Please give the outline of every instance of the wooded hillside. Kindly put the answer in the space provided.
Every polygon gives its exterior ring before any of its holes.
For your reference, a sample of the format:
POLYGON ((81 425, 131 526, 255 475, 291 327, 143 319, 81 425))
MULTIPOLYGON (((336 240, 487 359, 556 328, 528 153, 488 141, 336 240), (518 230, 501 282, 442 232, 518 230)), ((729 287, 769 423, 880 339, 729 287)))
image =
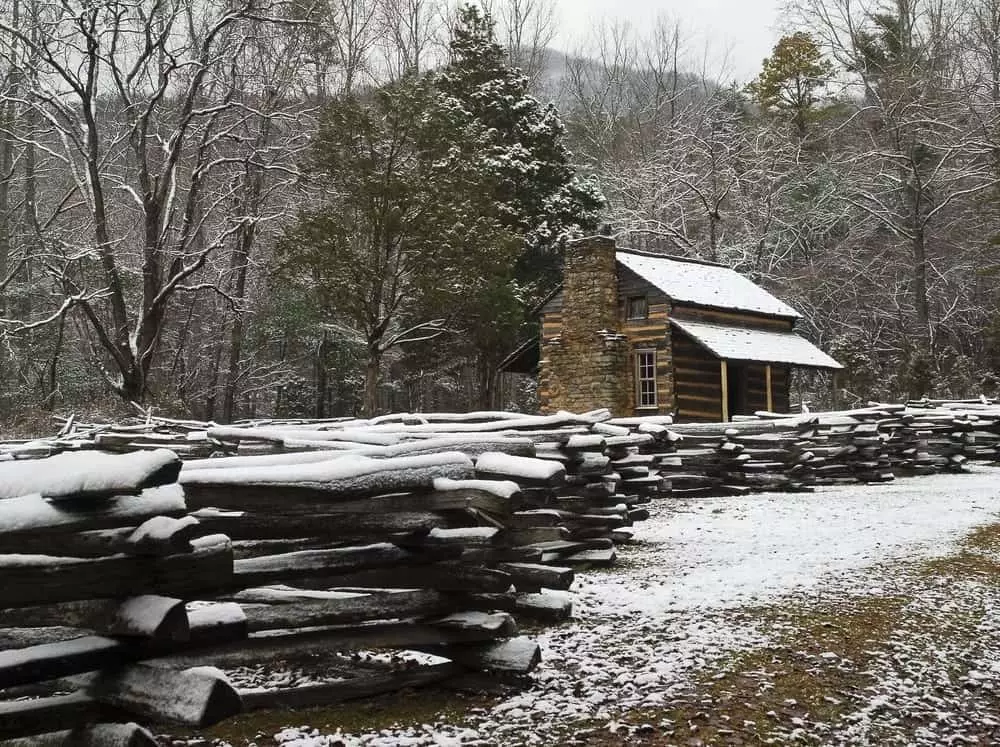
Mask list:
MULTIPOLYGON (((1 0, 0 31, 0 420, 51 409, 106 410, 135 401, 168 414, 215 420, 507 406, 493 387, 496 363, 532 332, 528 311, 556 285, 564 241, 608 222, 620 244, 724 262, 765 285, 805 314, 803 332, 845 364, 845 401, 995 392, 1000 369, 996 246, 1000 243, 1000 0, 887 0, 860 5, 842 0, 797 0, 786 31, 754 80, 732 81, 707 69, 682 24, 662 20, 639 29, 605 22, 569 56, 549 51, 557 21, 550 1, 491 0, 480 10, 432 0, 236 0, 111 0, 102 4, 1 0)), ((530 407, 531 389, 504 395, 530 407)))

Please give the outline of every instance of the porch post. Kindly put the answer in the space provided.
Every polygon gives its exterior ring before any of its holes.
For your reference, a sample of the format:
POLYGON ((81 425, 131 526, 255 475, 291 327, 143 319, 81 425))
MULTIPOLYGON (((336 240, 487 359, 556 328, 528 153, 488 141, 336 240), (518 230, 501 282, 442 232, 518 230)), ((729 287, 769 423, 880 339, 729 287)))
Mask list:
POLYGON ((766 403, 768 412, 774 412, 773 403, 772 376, 772 369, 771 364, 766 364, 765 370, 766 378, 766 403))
POLYGON ((728 401, 728 374, 727 361, 721 358, 720 363, 721 387, 721 402, 722 422, 729 422, 728 401))

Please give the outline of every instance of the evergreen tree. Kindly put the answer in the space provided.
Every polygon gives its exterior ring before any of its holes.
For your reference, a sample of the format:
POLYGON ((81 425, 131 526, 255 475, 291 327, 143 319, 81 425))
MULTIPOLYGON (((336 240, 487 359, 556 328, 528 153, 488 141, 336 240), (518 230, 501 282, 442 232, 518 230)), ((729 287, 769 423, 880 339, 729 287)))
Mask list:
MULTIPOLYGON (((479 396, 472 406, 494 407, 492 392, 495 367, 527 331, 523 328, 527 311, 559 281, 562 248, 573 233, 596 230, 603 199, 594 182, 578 178, 571 164, 562 121, 553 105, 544 105, 529 94, 529 80, 508 62, 509 56, 495 40, 492 20, 473 5, 460 7, 451 34, 449 63, 432 78, 439 97, 438 110, 447 123, 445 131, 464 134, 464 140, 441 141, 441 162, 455 168, 462 163, 478 172, 481 186, 489 188, 490 211, 499 224, 522 242, 518 258, 505 272, 483 277, 474 294, 467 294, 461 315, 463 357, 473 363, 479 396)), ((479 248, 489 253, 489 245, 479 248)))
POLYGON ((324 207, 302 215, 283 243, 285 265, 293 276, 317 289, 328 328, 352 332, 367 350, 364 411, 374 413, 379 378, 386 352, 411 340, 424 342, 403 352, 423 368, 440 368, 443 362, 472 362, 478 396, 466 404, 489 406, 495 365, 516 344, 527 308, 557 282, 561 246, 574 231, 595 229, 602 200, 593 185, 576 177, 564 141, 564 130, 556 111, 528 95, 527 78, 507 65, 505 51, 494 41, 491 21, 473 7, 464 7, 453 31, 450 63, 436 75, 411 77, 365 94, 341 96, 328 107, 313 151, 314 169, 331 197, 324 207))
POLYGON ((489 276, 506 270, 513 261, 513 242, 486 205, 491 192, 471 163, 439 159, 438 144, 464 141, 461 131, 449 132, 450 119, 436 108, 437 97, 424 79, 408 78, 363 96, 345 95, 328 106, 312 153, 314 174, 330 196, 325 206, 302 214, 282 242, 284 275, 294 283, 309 286, 318 299, 324 325, 338 334, 354 338, 366 348, 364 413, 374 414, 384 354, 400 345, 430 340, 451 328, 455 308, 489 276))
POLYGON ((764 60, 761 74, 746 88, 754 100, 763 110, 774 110, 789 114, 800 138, 805 136, 808 122, 815 116, 815 105, 820 101, 820 93, 833 77, 833 66, 824 58, 817 44, 809 34, 801 31, 781 38, 775 46, 772 55, 764 60))
POLYGON ((480 168, 496 186, 495 199, 497 217, 507 228, 524 237, 524 249, 517 268, 516 279, 535 288, 534 296, 545 293, 558 282, 561 248, 572 232, 596 230, 604 200, 594 182, 579 178, 570 162, 571 156, 565 144, 565 128, 553 104, 544 105, 528 93, 528 78, 507 63, 508 55, 495 39, 493 21, 473 4, 460 7, 451 34, 449 63, 435 76, 435 85, 443 98, 442 105, 462 125, 458 128, 476 136, 472 150, 480 168))

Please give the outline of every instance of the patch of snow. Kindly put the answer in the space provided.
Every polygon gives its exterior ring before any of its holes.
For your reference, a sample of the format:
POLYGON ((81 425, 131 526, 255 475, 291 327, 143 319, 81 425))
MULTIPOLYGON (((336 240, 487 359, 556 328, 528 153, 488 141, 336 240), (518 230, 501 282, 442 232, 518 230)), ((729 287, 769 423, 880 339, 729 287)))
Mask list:
POLYGON ((549 460, 514 456, 497 452, 487 452, 479 456, 475 463, 477 472, 520 477, 534 480, 547 481, 564 472, 565 468, 559 463, 549 460))
POLYGON ((124 454, 112 454, 92 451, 80 452, 67 452, 43 459, 7 461, 0 463, 0 500, 35 494, 51 498, 65 498, 79 494, 96 493, 135 493, 152 474, 178 461, 177 455, 165 448, 124 454))
POLYGON ((340 456, 342 452, 318 451, 305 451, 301 452, 266 454, 261 455, 221 457, 185 461, 182 466, 182 473, 213 469, 230 468, 242 468, 261 467, 279 465, 304 464, 324 461, 340 456))
POLYGON ((88 505, 86 511, 73 510, 63 501, 51 501, 37 494, 5 499, 0 504, 0 532, 28 531, 45 527, 57 527, 67 530, 83 523, 107 518, 109 525, 128 525, 130 520, 143 519, 154 513, 172 513, 185 510, 184 492, 179 483, 143 490, 138 496, 117 496, 110 500, 88 505))
POLYGON ((203 665, 188 668, 182 671, 188 674, 220 680, 232 684, 225 672, 217 667, 208 665, 203 665))
POLYGON ((186 608, 190 625, 204 627, 211 625, 228 625, 246 622, 246 616, 240 604, 233 602, 214 602, 194 601, 186 603, 186 608))
MULTIPOLYGON (((270 428, 248 428, 225 426, 216 426, 208 430, 209 437, 224 440, 262 440, 280 442, 288 440, 348 442, 352 444, 389 445, 398 443, 399 437, 392 434, 374 432, 369 429, 348 428, 332 430, 317 430, 270 428)), ((338 448, 335 444, 330 448, 338 448)))
POLYGON ((433 482, 433 489, 439 491, 466 490, 481 490, 505 498, 511 497, 520 491, 520 487, 517 482, 506 480, 457 480, 446 478, 436 478, 433 482))
POLYGON ((995 517, 1000 509, 1000 470, 984 467, 969 475, 935 475, 880 484, 820 488, 813 494, 766 494, 689 501, 667 521, 652 521, 641 524, 637 535, 647 542, 672 548, 671 554, 661 560, 666 566, 656 571, 662 576, 652 588, 630 594, 626 585, 608 590, 622 607, 647 614, 695 608, 722 608, 766 602, 782 595, 814 588, 830 575, 915 555, 931 557, 949 552, 957 538, 995 517))

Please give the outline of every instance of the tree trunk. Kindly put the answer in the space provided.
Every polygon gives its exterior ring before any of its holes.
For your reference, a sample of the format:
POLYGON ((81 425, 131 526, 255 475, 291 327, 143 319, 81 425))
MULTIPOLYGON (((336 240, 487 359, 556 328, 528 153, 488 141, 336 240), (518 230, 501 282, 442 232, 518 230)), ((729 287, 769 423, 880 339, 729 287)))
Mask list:
POLYGON ((51 411, 55 409, 56 395, 58 388, 58 364, 62 349, 65 331, 65 316, 56 321, 57 329, 54 346, 47 368, 47 375, 43 383, 43 401, 45 409, 51 411))
POLYGON ((369 355, 365 370, 365 380, 363 406, 365 417, 371 417, 376 414, 378 403, 377 399, 382 353, 377 349, 377 345, 369 345, 369 355))
POLYGON ((911 244, 914 265, 913 272, 913 287, 916 316, 916 320, 920 337, 929 342, 930 336, 930 316, 928 295, 927 272, 926 241, 925 233, 923 227, 918 227, 914 234, 911 244))
POLYGON ((315 418, 327 418, 329 393, 329 373, 326 361, 329 345, 329 337, 328 332, 324 330, 322 338, 316 350, 314 363, 315 369, 315 418))
MULTIPOLYGON (((13 139, 6 131, 0 139, 0 283, 6 277, 10 263, 11 245, 11 227, 13 223, 10 213, 10 184, 13 178, 13 154, 14 146, 13 139)), ((12 126, 17 115, 15 102, 20 95, 18 82, 19 72, 15 66, 10 72, 10 97, 0 105, 0 120, 7 126, 12 126)), ((20 17, 20 4, 18 0, 14 0, 11 10, 13 24, 18 26, 20 17)), ((0 312, 4 309, 5 305, 0 297, 0 312)))
POLYGON ((478 361, 477 370, 479 380, 478 384, 477 409, 488 411, 493 409, 494 405, 494 395, 495 381, 494 368, 490 356, 481 354, 478 361))
POLYGON ((204 410, 204 418, 211 421, 215 419, 217 401, 218 397, 219 382, 221 367, 221 361, 223 353, 223 345, 221 342, 215 345, 215 349, 210 370, 208 393, 205 401, 204 410))
POLYGON ((145 376, 141 366, 138 361, 132 359, 127 367, 121 373, 121 385, 119 389, 119 394, 124 401, 139 404, 143 402, 145 396, 146 390, 145 376))
MULTIPOLYGON (((235 406, 244 328, 242 312, 237 309, 233 322, 230 335, 230 341, 226 380, 224 391, 222 417, 223 421, 228 423, 233 421, 235 413, 235 406)), ((247 269, 246 255, 244 253, 242 265, 238 269, 236 298, 242 299, 245 291, 245 284, 247 269)))

